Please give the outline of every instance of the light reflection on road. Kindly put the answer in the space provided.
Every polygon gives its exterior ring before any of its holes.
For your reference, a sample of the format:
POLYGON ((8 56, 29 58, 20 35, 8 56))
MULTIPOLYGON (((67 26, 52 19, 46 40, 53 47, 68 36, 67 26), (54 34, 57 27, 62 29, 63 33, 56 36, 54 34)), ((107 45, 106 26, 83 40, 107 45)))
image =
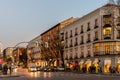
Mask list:
POLYGON ((29 72, 28 75, 29 77, 33 77, 36 78, 42 76, 45 78, 49 77, 50 79, 51 75, 52 77, 51 72, 45 72, 41 74, 39 73, 41 72, 29 72))

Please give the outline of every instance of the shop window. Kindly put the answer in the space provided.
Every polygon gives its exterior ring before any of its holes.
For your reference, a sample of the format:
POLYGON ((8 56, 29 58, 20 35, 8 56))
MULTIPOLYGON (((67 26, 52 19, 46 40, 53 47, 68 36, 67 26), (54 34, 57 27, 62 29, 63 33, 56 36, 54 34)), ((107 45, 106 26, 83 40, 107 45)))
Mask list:
POLYGON ((111 59, 105 59, 104 62, 104 72, 106 73, 110 73, 111 61, 111 59))
POLYGON ((98 46, 95 46, 95 50, 93 51, 95 51, 94 55, 96 56, 100 55, 98 53, 99 49, 98 46))

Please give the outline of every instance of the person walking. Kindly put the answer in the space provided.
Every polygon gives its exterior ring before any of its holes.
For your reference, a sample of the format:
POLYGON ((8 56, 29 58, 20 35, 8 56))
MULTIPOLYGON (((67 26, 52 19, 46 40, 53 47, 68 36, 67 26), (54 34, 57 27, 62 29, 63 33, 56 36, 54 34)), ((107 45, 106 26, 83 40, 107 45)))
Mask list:
POLYGON ((6 63, 5 63, 3 67, 3 74, 6 75, 7 75, 8 69, 8 67, 6 63))

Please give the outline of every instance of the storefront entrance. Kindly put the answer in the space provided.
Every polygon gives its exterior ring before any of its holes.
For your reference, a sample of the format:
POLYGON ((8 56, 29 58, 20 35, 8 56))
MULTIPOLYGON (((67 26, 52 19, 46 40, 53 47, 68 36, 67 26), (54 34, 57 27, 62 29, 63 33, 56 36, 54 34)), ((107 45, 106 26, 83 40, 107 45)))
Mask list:
POLYGON ((79 68, 80 72, 83 72, 84 61, 82 59, 79 63, 79 68))
POLYGON ((86 72, 90 72, 89 71, 92 61, 88 59, 85 63, 86 67, 86 72))
POLYGON ((120 73, 120 58, 117 59, 116 71, 119 73, 120 73))
POLYGON ((110 58, 106 58, 104 61, 104 73, 110 73, 111 63, 111 59, 110 58))

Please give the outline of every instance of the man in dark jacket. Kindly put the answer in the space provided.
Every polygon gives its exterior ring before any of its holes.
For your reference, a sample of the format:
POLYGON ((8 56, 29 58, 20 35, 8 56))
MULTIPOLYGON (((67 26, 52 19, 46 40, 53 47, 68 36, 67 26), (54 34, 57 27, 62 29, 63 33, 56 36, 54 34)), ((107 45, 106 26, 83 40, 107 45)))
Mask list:
POLYGON ((3 74, 6 75, 7 75, 8 69, 8 68, 7 64, 4 64, 3 69, 3 74))

